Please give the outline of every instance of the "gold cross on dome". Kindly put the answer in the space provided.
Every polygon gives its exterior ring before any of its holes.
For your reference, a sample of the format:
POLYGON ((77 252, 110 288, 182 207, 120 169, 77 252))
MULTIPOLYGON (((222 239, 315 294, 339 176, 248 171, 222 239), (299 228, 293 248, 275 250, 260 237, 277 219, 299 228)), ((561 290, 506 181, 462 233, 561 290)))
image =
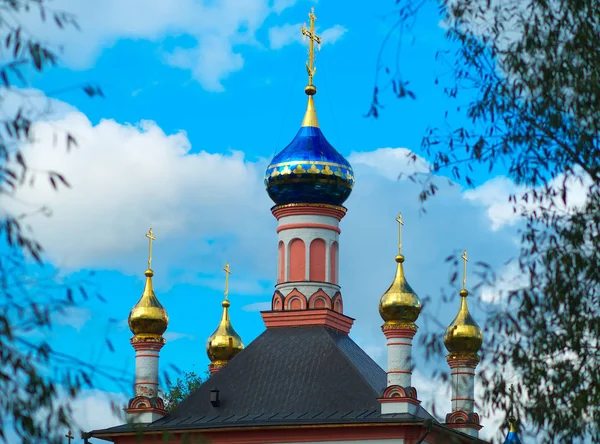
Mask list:
POLYGON ((301 32, 303 36, 303 40, 309 39, 309 46, 308 61, 306 64, 307 71, 309 79, 307 84, 312 85, 313 76, 314 76, 316 72, 316 68, 314 65, 315 54, 314 47, 314 43, 317 42, 317 49, 320 49, 321 40, 320 36, 316 35, 315 30, 315 25, 316 17, 314 13, 314 7, 312 7, 309 16, 309 29, 306 28, 306 22, 301 29, 301 32))
POLYGON ((398 248, 399 254, 402 254, 402 228, 404 224, 402 213, 398 213, 398 217, 395 219, 398 223, 398 248))
POLYGON ((149 244, 148 263, 148 269, 151 269, 152 255, 152 242, 156 240, 157 239, 153 236, 153 232, 152 228, 150 228, 148 233, 144 235, 149 239, 149 244))
POLYGON ((67 434, 65 436, 68 440, 68 444, 71 444, 71 440, 75 438, 72 434, 71 430, 69 430, 67 434))
POLYGON ((469 259, 467 257, 467 252, 465 249, 461 257, 464 261, 464 265, 463 276, 462 284, 463 290, 466 289, 466 281, 467 267, 467 263, 469 259))
POLYGON ((223 267, 223 271, 224 270, 226 274, 225 291, 225 300, 229 299, 228 298, 228 280, 229 276, 231 273, 231 271, 229 267, 229 263, 226 263, 225 267, 223 267))

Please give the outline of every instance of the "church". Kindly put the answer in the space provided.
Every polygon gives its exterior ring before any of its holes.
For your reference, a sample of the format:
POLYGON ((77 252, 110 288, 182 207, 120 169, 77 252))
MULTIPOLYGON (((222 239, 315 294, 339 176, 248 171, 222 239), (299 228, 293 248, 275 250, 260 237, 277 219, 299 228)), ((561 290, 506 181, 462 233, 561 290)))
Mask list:
MULTIPOLYGON (((316 87, 313 83, 315 45, 322 43, 314 28, 316 16, 311 10, 309 25, 302 28, 302 34, 309 40, 308 83, 305 89, 308 103, 300 129, 291 142, 273 158, 265 173, 266 191, 275 204, 270 210, 277 221, 277 277, 270 310, 260 312, 266 330, 245 347, 229 316, 230 299, 228 294, 229 264, 225 265, 225 294, 221 321, 207 342, 210 377, 172 411, 167 411, 158 389, 159 354, 166 341, 163 336, 168 326, 168 315, 153 291, 151 261, 152 229, 148 234, 150 253, 143 295, 130 312, 131 344, 135 351, 135 379, 133 395, 126 408, 127 424, 90 432, 87 436, 120 444, 147 443, 228 443, 251 444, 274 443, 384 443, 388 444, 483 443, 478 434, 482 426, 474 401, 475 374, 483 339, 481 330, 469 312, 466 279, 467 255, 464 251, 464 277, 456 317, 446 330, 444 339, 451 376, 451 408, 442 423, 423 408, 411 380, 412 368, 411 351, 422 306, 417 294, 408 283, 403 268, 402 235, 403 219, 398 215, 398 253, 395 259, 395 277, 378 302, 382 322, 382 340, 387 342, 387 368, 383 369, 349 337, 354 319, 344 312, 342 288, 338 280, 341 222, 347 211, 343 205, 353 189, 355 179, 351 165, 327 140, 319 126, 315 104, 316 87)), ((506 444, 520 444, 515 418, 511 415, 506 444)))

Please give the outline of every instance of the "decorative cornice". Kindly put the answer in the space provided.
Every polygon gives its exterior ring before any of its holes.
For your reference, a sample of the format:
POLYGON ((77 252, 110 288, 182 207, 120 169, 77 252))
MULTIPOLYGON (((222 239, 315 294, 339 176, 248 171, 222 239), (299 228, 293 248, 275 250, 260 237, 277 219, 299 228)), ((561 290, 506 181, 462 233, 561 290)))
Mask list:
POLYGON ((148 350, 159 351, 162 349, 166 342, 165 338, 161 337, 157 338, 141 338, 135 337, 131 338, 130 342, 136 351, 141 350, 148 350))
POLYGON ((417 331, 417 326, 413 323, 400 323, 390 324, 386 323, 382 326, 382 330, 387 339, 396 338, 403 338, 412 339, 415 335, 417 331))
POLYGON ((128 405, 128 407, 124 410, 128 413, 139 413, 148 411, 152 411, 158 413, 165 414, 164 401, 159 397, 155 397, 137 396, 130 399, 128 405))
POLYGON ((293 229, 323 229, 333 231, 339 234, 341 234, 340 228, 335 226, 326 224, 318 223, 310 223, 307 222, 303 223, 297 223, 280 225, 275 232, 279 233, 282 231, 293 229))
POLYGON ((382 398, 388 398, 407 397, 417 399, 417 390, 413 387, 404 387, 397 385, 392 385, 383 390, 382 398))
POLYGON ((413 387, 404 387, 397 385, 391 385, 385 389, 381 397, 377 399, 381 403, 404 402, 416 405, 420 405, 420 402, 417 398, 417 390, 413 387))
POLYGON ((446 422, 444 425, 450 428, 456 429, 457 428, 469 428, 479 430, 483 427, 480 424, 480 418, 478 414, 474 412, 468 413, 464 411, 461 410, 446 414, 446 422))
POLYGON ((209 367, 209 373, 212 375, 219 371, 222 368, 226 365, 226 362, 220 361, 216 361, 214 362, 209 364, 208 369, 209 367))
POLYGON ((274 311, 262 311, 261 315, 265 324, 266 328, 271 328, 295 326, 323 326, 348 334, 353 324, 354 319, 329 309, 310 309, 296 310, 274 311))
POLYGON ((412 330, 416 332, 418 330, 418 326, 413 322, 385 322, 381 327, 383 331, 390 330, 408 329, 412 330))
POLYGON ((451 369, 459 367, 465 367, 474 368, 478 365, 480 361, 480 357, 475 353, 451 353, 446 356, 446 359, 451 369))
POLYGON ((312 215, 329 216, 341 220, 345 215, 347 211, 346 207, 329 204, 292 203, 288 204, 275 206, 271 208, 272 213, 278 220, 283 217, 287 216, 302 215, 312 215))
POLYGON ((132 344, 137 343, 158 343, 165 344, 166 342, 165 338, 163 336, 153 335, 145 335, 147 336, 140 335, 136 335, 131 338, 130 341, 132 344))

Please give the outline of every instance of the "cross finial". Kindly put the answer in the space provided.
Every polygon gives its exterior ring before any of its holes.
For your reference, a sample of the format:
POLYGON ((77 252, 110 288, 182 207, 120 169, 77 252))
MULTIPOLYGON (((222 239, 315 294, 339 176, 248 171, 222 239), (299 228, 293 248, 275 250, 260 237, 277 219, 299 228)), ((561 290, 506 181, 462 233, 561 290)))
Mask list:
POLYGON ((67 434, 65 436, 68 440, 68 444, 71 444, 71 440, 75 438, 72 434, 71 430, 69 430, 67 434))
POLYGON ((399 212, 397 218, 395 219, 398 223, 398 249, 400 256, 402 253, 402 227, 404 224, 403 217, 401 212, 399 212))
POLYGON ((225 272, 226 273, 225 291, 224 296, 225 294, 225 300, 229 299, 228 298, 228 280, 229 276, 231 273, 231 271, 229 267, 229 263, 226 263, 225 267, 223 267, 223 269, 225 272))
POLYGON ((149 239, 149 244, 148 263, 148 269, 151 269, 152 255, 152 242, 156 240, 156 239, 153 235, 153 231, 151 227, 148 232, 145 236, 149 239))
POLYGON ((466 290, 466 285, 467 265, 468 260, 467 256, 467 252, 465 249, 461 257, 464 261, 464 268, 463 272, 462 289, 465 290, 466 290))
POLYGON ((309 16, 309 26, 308 30, 305 23, 301 30, 304 40, 309 39, 309 45, 308 60, 306 64, 307 71, 308 75, 308 84, 312 85, 313 76, 314 76, 316 72, 316 68, 314 65, 315 54, 314 47, 314 43, 317 42, 317 49, 320 49, 321 40, 320 36, 316 35, 315 30, 315 25, 316 17, 314 13, 314 7, 312 7, 309 16))
POLYGON ((511 384, 509 389, 510 397, 510 403, 509 416, 508 420, 510 428, 510 431, 516 431, 516 419, 514 415, 513 405, 514 403, 514 388, 513 384, 511 384))

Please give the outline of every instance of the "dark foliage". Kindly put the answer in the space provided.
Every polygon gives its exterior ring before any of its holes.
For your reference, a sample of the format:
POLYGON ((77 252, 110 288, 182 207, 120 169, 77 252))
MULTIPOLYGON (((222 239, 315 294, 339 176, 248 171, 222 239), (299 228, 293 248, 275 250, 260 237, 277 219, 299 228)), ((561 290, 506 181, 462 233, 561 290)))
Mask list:
POLYGON ((166 409, 170 411, 174 410, 179 404, 201 385, 208 378, 208 372, 205 373, 204 378, 193 372, 185 372, 173 383, 167 381, 167 391, 161 394, 165 403, 166 409))
MULTIPOLYGON (((594 439, 600 436, 600 374, 597 370, 600 354, 600 145, 600 2, 592 0, 455 0, 435 2, 448 26, 446 37, 457 49, 453 56, 439 53, 439 59, 451 64, 452 77, 437 79, 435 83, 451 85, 443 89, 449 97, 470 103, 457 112, 466 112, 470 124, 463 127, 430 128, 424 136, 422 148, 432 165, 431 175, 415 178, 424 185, 419 199, 424 203, 436 194, 435 175, 442 173, 469 186, 475 186, 474 171, 497 172, 508 175, 520 190, 509 198, 515 210, 522 218, 520 255, 515 260, 528 283, 517 289, 505 292, 503 302, 492 307, 492 313, 486 323, 485 365, 482 375, 487 409, 508 411, 508 379, 516 381, 515 407, 522 421, 532 427, 537 442, 571 442, 578 438, 594 439), (580 193, 580 203, 574 200, 575 193, 580 193)), ((391 61, 380 60, 380 76, 375 86, 370 115, 376 117, 381 111, 381 91, 386 90, 383 78, 386 72, 397 97, 413 97, 418 91, 410 91, 391 61)), ((426 1, 397 0, 398 20, 390 35, 409 26, 426 1)), ((431 337, 430 350, 440 352, 439 338, 431 337)))
MULTIPOLYGON (((9 430, 15 431, 23 442, 62 442, 63 431, 71 425, 70 403, 84 387, 91 387, 93 375, 108 374, 107 370, 54 350, 44 338, 51 329, 54 317, 77 305, 89 297, 83 281, 70 281, 60 277, 56 269, 44 263, 42 248, 27 225, 27 218, 33 213, 51 214, 47 208, 40 208, 27 214, 14 215, 3 205, 0 211, 0 363, 0 441, 5 441, 9 430)), ((0 0, 0 49, 4 63, 0 67, 0 107, 2 111, 0 119, 0 198, 4 204, 14 199, 20 187, 34 187, 36 179, 47 180, 56 191, 69 186, 68 180, 58 172, 34 170, 30 169, 24 149, 33 141, 35 122, 49 111, 42 103, 51 101, 41 93, 29 89, 27 78, 33 72, 43 73, 57 64, 59 57, 55 51, 20 24, 35 13, 49 26, 78 28, 75 18, 69 14, 51 9, 52 3, 45 0, 0 0)), ((55 139, 57 144, 64 143, 66 150, 77 147, 73 134, 56 132, 55 139)), ((102 95, 101 90, 91 85, 85 85, 82 90, 89 96, 102 95)))

